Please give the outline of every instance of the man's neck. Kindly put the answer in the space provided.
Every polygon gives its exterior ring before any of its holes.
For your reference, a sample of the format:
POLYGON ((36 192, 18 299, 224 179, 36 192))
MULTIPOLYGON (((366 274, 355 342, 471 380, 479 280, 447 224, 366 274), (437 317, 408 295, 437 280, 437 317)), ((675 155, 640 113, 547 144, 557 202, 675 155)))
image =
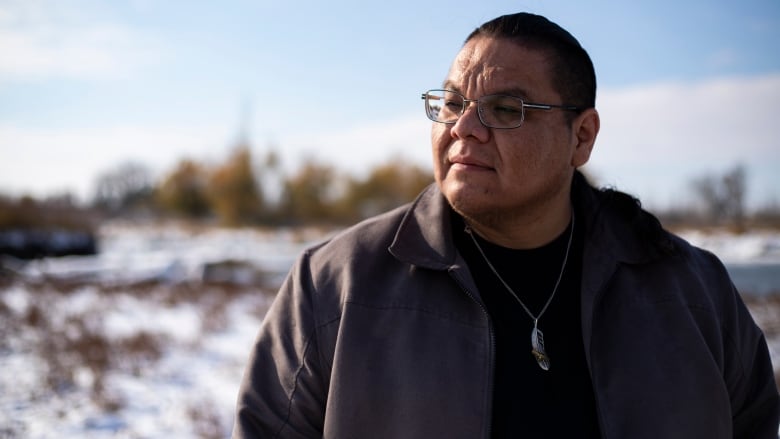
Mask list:
POLYGON ((518 249, 530 249, 540 247, 552 241, 566 229, 571 219, 572 211, 571 203, 567 203, 559 208, 540 214, 515 215, 510 218, 494 218, 483 220, 479 218, 464 217, 466 224, 479 235, 488 241, 504 247, 518 249))

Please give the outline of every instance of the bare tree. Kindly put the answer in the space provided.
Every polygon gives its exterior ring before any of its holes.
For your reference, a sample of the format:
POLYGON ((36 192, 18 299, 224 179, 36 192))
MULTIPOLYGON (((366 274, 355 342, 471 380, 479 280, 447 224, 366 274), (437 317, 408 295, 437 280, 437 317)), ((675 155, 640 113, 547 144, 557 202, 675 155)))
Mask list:
POLYGON ((709 174, 697 178, 692 181, 692 187, 695 193, 699 198, 710 221, 719 224, 729 224, 739 231, 744 230, 745 216, 745 197, 747 189, 746 179, 747 171, 743 165, 739 164, 720 175, 709 174))
POLYGON ((113 214, 125 213, 129 210, 142 207, 146 204, 151 203, 153 191, 152 173, 145 165, 135 162, 126 162, 113 169, 103 173, 96 180, 95 187, 94 204, 99 207, 113 214))

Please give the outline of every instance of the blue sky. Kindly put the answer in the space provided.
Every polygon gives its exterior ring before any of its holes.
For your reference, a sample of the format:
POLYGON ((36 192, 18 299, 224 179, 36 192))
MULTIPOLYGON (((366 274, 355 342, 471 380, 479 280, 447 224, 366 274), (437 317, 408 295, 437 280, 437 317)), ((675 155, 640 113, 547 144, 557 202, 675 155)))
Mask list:
POLYGON ((780 127, 776 110, 780 105, 780 4, 777 0, 608 2, 552 1, 320 1, 0 0, 0 192, 42 195, 71 191, 85 198, 92 193, 95 176, 128 161, 140 162, 163 174, 184 157, 220 161, 228 154, 243 126, 258 156, 274 148, 290 170, 309 156, 357 173, 396 155, 428 167, 430 125, 423 113, 419 93, 439 85, 466 35, 481 23, 499 15, 523 10, 547 16, 572 32, 592 55, 599 80, 597 107, 602 115, 602 130, 588 170, 602 182, 636 194, 653 208, 687 203, 690 179, 705 173, 722 172, 741 162, 748 171, 749 202, 754 205, 780 201, 780 127))

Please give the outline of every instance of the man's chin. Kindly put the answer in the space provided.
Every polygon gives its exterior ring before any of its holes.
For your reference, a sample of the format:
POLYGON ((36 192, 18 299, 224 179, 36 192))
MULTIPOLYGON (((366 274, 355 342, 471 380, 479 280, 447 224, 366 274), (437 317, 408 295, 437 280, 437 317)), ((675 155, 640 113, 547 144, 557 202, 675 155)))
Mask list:
POLYGON ((497 211, 499 210, 497 206, 493 206, 483 197, 473 195, 459 194, 455 194, 448 196, 444 194, 453 210, 465 218, 481 222, 486 220, 495 216, 497 211))

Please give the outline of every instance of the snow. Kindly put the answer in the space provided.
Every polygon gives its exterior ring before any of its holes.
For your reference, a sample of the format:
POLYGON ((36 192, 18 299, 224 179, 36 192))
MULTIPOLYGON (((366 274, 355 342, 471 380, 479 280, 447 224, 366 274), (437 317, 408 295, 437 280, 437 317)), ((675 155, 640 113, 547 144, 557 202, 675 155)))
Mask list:
POLYGON ((733 265, 742 264, 769 264, 780 265, 780 233, 772 231, 759 231, 737 235, 726 232, 706 232, 692 230, 680 233, 684 238, 694 245, 709 250, 718 256, 724 263, 733 265))
POLYGON ((173 224, 142 227, 116 222, 101 229, 101 253, 94 256, 53 258, 31 262, 9 261, 3 266, 17 270, 16 280, 0 288, 0 408, 0 437, 49 438, 150 438, 227 437, 230 433, 236 396, 249 351, 275 289, 302 248, 325 235, 319 231, 194 228, 173 224), (236 285, 213 285, 203 282, 204 266, 234 260, 264 272, 267 285, 246 287, 246 272, 237 271, 236 285))
MULTIPOLYGON (((326 236, 322 231, 193 228, 176 224, 139 226, 125 223, 112 223, 100 230, 101 253, 95 256, 55 258, 23 264, 18 261, 5 261, 18 274, 0 287, 0 438, 210 438, 229 437, 237 392, 253 340, 279 283, 303 248, 326 236), (215 285, 203 281, 205 266, 228 261, 237 267, 235 283, 215 285), (248 266, 263 274, 264 284, 252 285, 243 277, 248 266)), ((682 234, 691 242, 714 251, 728 265, 780 267, 780 233, 757 233, 740 236, 691 232, 682 234)), ((780 307, 761 306, 751 310, 759 323, 771 329, 770 349, 777 365, 780 352, 780 307)), ((774 294, 780 290, 780 282, 772 285, 774 294)))
MULTIPOLYGON (((89 317, 85 324, 110 341, 121 342, 139 334, 152 334, 165 345, 158 359, 153 353, 122 359, 105 370, 94 370, 88 359, 82 362, 63 359, 61 367, 71 367, 72 381, 57 386, 50 383, 51 365, 47 365, 45 355, 36 347, 46 335, 25 331, 8 331, 0 355, 0 437, 49 438, 56 431, 56 437, 68 438, 139 437, 204 437, 203 430, 212 432, 205 437, 227 437, 232 420, 232 412, 242 372, 254 337, 260 325, 260 314, 270 303, 272 296, 264 293, 244 294, 232 300, 225 309, 224 327, 205 329, 201 308, 189 302, 170 306, 159 300, 134 296, 129 293, 96 294, 90 286, 68 295, 46 291, 29 291, 27 301, 34 302, 32 295, 44 295, 46 303, 52 307, 48 325, 65 338, 75 340, 83 330, 69 322, 74 316, 89 317), (97 394, 93 391, 97 375, 101 375, 103 391, 97 394)), ((13 313, 26 308, 21 297, 23 290, 11 289, 0 294, 0 299, 15 303, 13 313)))

